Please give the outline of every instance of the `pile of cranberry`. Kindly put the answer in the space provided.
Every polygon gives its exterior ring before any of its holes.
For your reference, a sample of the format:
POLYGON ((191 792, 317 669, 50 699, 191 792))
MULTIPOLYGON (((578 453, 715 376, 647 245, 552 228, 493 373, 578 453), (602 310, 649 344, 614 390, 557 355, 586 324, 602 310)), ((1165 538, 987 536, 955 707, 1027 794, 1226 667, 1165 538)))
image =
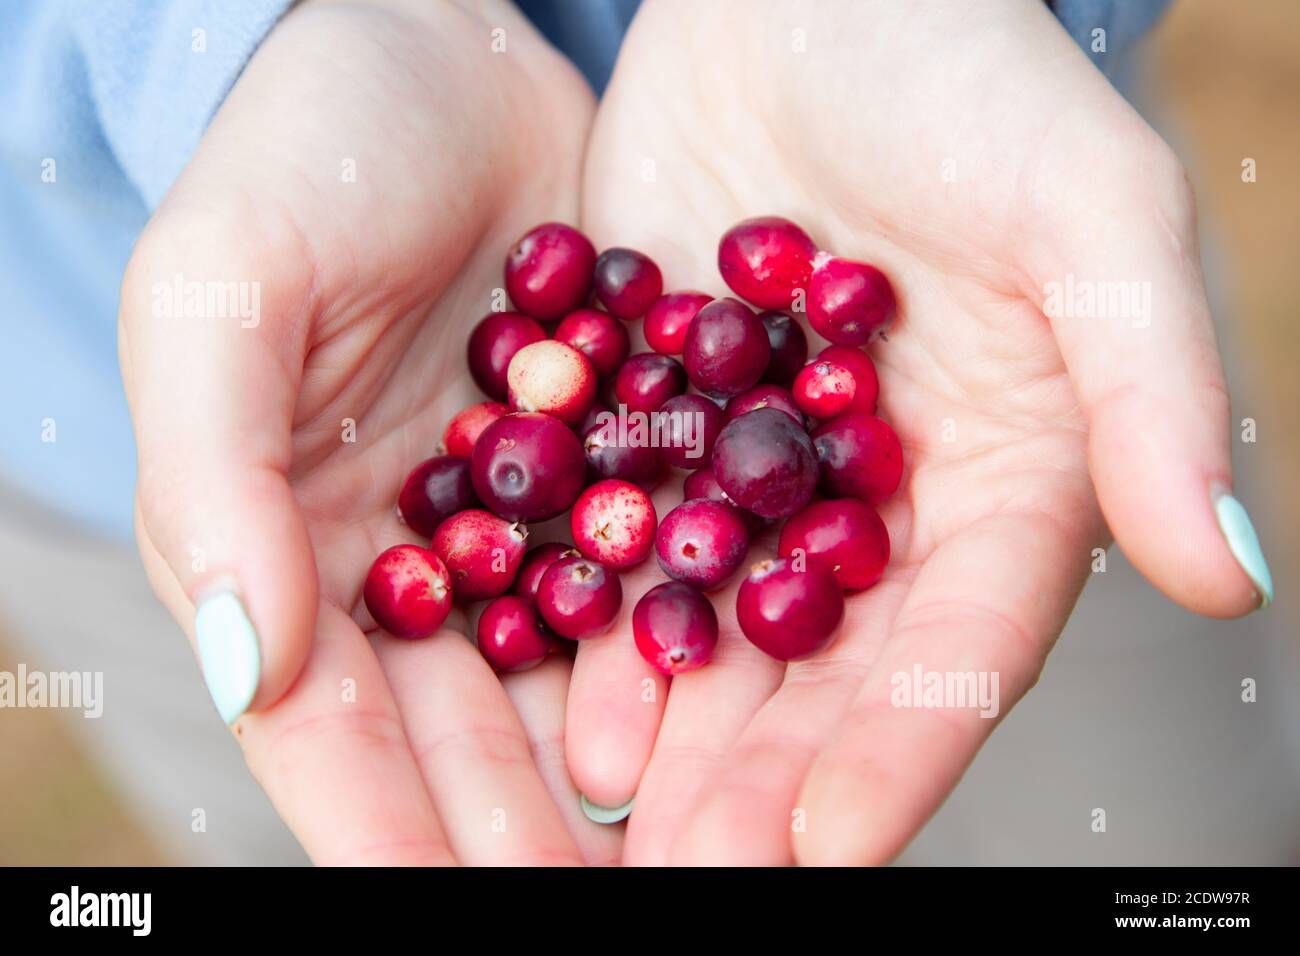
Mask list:
POLYGON ((416 465, 399 492, 398 507, 404 522, 430 546, 398 545, 378 556, 365 579, 364 600, 378 625, 398 638, 427 638, 443 624, 453 603, 488 602, 477 622, 480 653, 499 671, 526 670, 563 645, 606 633, 622 608, 620 572, 638 565, 653 551, 670 580, 645 593, 631 614, 635 644, 646 661, 667 675, 707 664, 718 642, 718 620, 707 593, 722 588, 744 563, 751 538, 782 518, 777 558, 752 564, 738 590, 737 623, 751 643, 780 661, 809 655, 830 642, 844 617, 844 594, 877 583, 889 558, 889 534, 873 506, 897 490, 902 470, 902 448, 892 428, 874 414, 879 386, 872 359, 860 348, 886 328, 896 307, 890 283, 876 267, 822 253, 803 230, 786 219, 767 217, 744 221, 722 236, 717 261, 726 284, 747 303, 688 290, 664 294, 660 268, 641 252, 615 247, 599 255, 581 232, 557 222, 537 226, 510 249, 505 266, 505 289, 517 311, 494 313, 479 322, 468 340, 468 365, 474 381, 489 398, 454 415, 444 434, 445 453, 416 465), (527 523, 547 521, 569 510, 573 546, 549 542, 526 551, 527 523), (675 468, 687 469, 683 501, 659 522, 649 494, 675 468), (832 343, 808 363, 808 339, 788 311, 804 311, 813 329, 832 343), (649 431, 615 427, 610 405, 663 426, 649 431), (627 323, 644 316, 644 338, 653 351, 632 355, 627 323))

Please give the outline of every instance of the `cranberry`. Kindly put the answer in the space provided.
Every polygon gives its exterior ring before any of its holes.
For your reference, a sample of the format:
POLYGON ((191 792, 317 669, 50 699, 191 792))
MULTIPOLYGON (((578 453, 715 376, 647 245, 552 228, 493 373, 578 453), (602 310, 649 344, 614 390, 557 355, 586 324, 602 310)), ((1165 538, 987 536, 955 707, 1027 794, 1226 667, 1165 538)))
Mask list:
POLYGON ((804 415, 788 389, 776 385, 761 384, 731 399, 726 406, 726 419, 730 421, 757 409, 771 407, 786 413, 802 428, 804 424, 804 415))
POLYGON ((849 346, 862 346, 884 331, 892 320, 895 309, 895 297, 889 281, 879 269, 868 264, 837 258, 823 253, 818 256, 814 266, 807 302, 808 319, 813 329, 833 343, 849 346))
POLYGON ((726 232, 720 242, 718 252, 718 268, 725 282, 740 297, 764 309, 789 309, 798 291, 808 289, 813 259, 817 252, 815 244, 803 230, 791 221, 778 217, 761 217, 743 221, 726 232))
POLYGON ((688 475, 683 484, 683 500, 706 499, 724 503, 735 510, 742 519, 751 537, 762 529, 766 523, 765 519, 742 508, 729 498, 718 484, 711 468, 702 468, 688 475))
POLYGON ((489 397, 499 402, 506 400, 508 393, 507 370, 514 355, 525 346, 546 339, 546 332, 536 320, 517 312, 502 312, 488 315, 475 326, 468 340, 467 353, 469 370, 477 386, 489 397))
POLYGON ((448 455, 466 459, 471 457, 474 445, 483 431, 493 422, 511 412, 506 404, 488 401, 469 406, 456 414, 449 423, 443 435, 443 444, 448 455))
POLYGON ((425 638, 436 632, 448 616, 452 601, 452 587, 447 569, 439 557, 431 551, 415 545, 404 544, 389 548, 377 557, 368 572, 363 591, 365 604, 379 627, 396 637, 408 639, 425 638))
POLYGON ((576 426, 575 431, 579 436, 586 435, 592 428, 601 425, 611 419, 601 416, 610 416, 615 414, 607 404, 599 398, 597 398, 580 423, 576 426))
POLYGON ((471 479, 469 462, 463 458, 440 456, 421 462, 409 474, 398 496, 399 513, 407 525, 420 536, 430 539, 440 523, 451 515, 478 506, 471 479))
POLYGON ((499 672, 516 672, 529 669, 541 663, 551 650, 553 639, 544 626, 532 601, 518 596, 501 596, 490 602, 480 616, 476 631, 479 650, 491 666, 499 672))
POLYGON ((591 364, 582 353, 562 342, 547 340, 529 345, 520 350, 511 361, 508 374, 510 405, 518 411, 545 413, 573 426, 581 421, 595 399, 596 377, 591 364))
POLYGON ((755 410, 733 420, 724 428, 715 444, 712 465, 717 482, 737 504, 765 518, 786 517, 802 509, 811 498, 818 479, 817 457, 812 442, 806 432, 786 413, 770 407, 755 410))
POLYGON ((557 634, 571 640, 581 640, 597 636, 605 632, 616 618, 622 602, 622 589, 618 575, 599 563, 572 552, 556 561, 544 573, 539 584, 537 602, 543 620, 557 634))
POLYGON ((537 546, 526 552, 520 564, 511 592, 518 596, 535 600, 540 579, 548 567, 561 557, 573 550, 571 546, 555 542, 549 542, 537 546))
POLYGON ((738 622, 745 636, 764 653, 781 661, 788 661, 811 654, 825 646, 832 639, 844 616, 844 597, 834 575, 826 565, 813 560, 800 570, 787 558, 763 561, 753 565, 738 591, 736 606, 738 622))
POLYGON ((710 660, 718 641, 718 620, 710 599, 682 582, 670 581, 652 588, 636 603, 632 618, 634 640, 638 650, 644 659, 664 675, 675 675, 701 667, 710 660))
POLYGON ((869 503, 876 503, 896 492, 901 479, 903 463, 901 443, 892 428, 880 418, 860 412, 847 412, 818 427, 811 435, 820 465, 822 492, 830 497, 857 497, 869 503))
POLYGON ((699 395, 688 394, 674 397, 665 402, 655 414, 660 436, 659 452, 668 464, 685 469, 695 469, 708 465, 715 441, 725 423, 724 413, 715 403, 699 395))
POLYGON ((661 568, 670 577, 704 590, 713 590, 722 586, 734 573, 743 561, 748 547, 748 528, 735 507, 718 501, 698 498, 685 501, 667 514, 661 523, 656 538, 656 555, 661 568))
POLYGON ((632 355, 619 371, 614 386, 615 397, 620 404, 625 405, 630 412, 652 413, 670 398, 685 392, 687 385, 687 374, 681 363, 668 356, 650 352, 632 355))
POLYGON ((630 340, 626 327, 619 321, 607 313, 592 309, 580 309, 568 314, 554 329, 553 338, 581 352, 589 360, 599 379, 606 379, 615 374, 628 356, 630 349, 630 340))
POLYGON ((486 429, 475 446, 471 462, 471 475, 476 493, 485 506, 501 517, 513 521, 542 521, 563 513, 576 499, 584 484, 585 462, 582 446, 577 437, 557 419, 538 413, 514 413, 501 418, 486 429))
POLYGON ((584 434, 583 443, 589 476, 594 480, 607 479, 620 479, 631 482, 647 490, 657 487, 666 477, 668 469, 659 451, 649 440, 648 436, 641 438, 634 434, 630 425, 627 434, 620 436, 617 417, 611 412, 606 413, 611 417, 596 421, 584 434))
POLYGON ((688 328, 683 355, 688 378, 699 390, 717 397, 729 397, 740 393, 756 385, 767 368, 771 352, 765 326, 747 306, 734 298, 716 299, 698 312, 688 328))
POLYGON ((856 378, 848 368, 820 358, 804 367, 796 379, 792 390, 794 399, 801 410, 813 418, 829 419, 848 409, 853 402, 856 390, 856 378))
POLYGON ((781 557, 792 558, 797 550, 807 558, 822 561, 831 569, 842 589, 858 590, 870 587, 880 579, 889 558, 890 544, 886 525, 872 507, 855 498, 816 501, 787 521, 781 531, 778 550, 781 557))
POLYGON ((574 505, 571 516, 571 528, 575 544, 582 554, 616 571, 626 570, 644 561, 653 547, 657 520, 654 506, 646 492, 630 482, 612 479, 598 482, 585 490, 574 505))
POLYGON ((523 556, 527 530, 521 523, 507 521, 483 509, 471 509, 454 514, 441 523, 435 531, 430 546, 450 572, 456 599, 468 603, 506 594, 514 580, 523 556))
POLYGON ((695 314, 714 298, 710 295, 694 291, 681 291, 664 295, 654 302, 646 314, 643 324, 643 331, 647 342, 656 352, 667 355, 679 355, 683 352, 687 329, 695 314))
POLYGON ((768 311, 759 315, 768 336, 771 354, 767 368, 762 378, 763 382, 785 386, 789 386, 806 361, 808 352, 807 338, 800 324, 790 316, 777 311, 768 311))
POLYGON ((612 315, 624 320, 631 320, 641 317, 662 294, 663 282, 660 269, 650 258, 637 251, 624 248, 612 248, 603 252, 596 261, 594 269, 594 287, 597 298, 612 315))
POLYGON ((590 294, 596 256, 594 247, 582 233, 571 227, 560 223, 547 223, 536 227, 524 235, 509 251, 505 265, 505 286, 510 299, 518 309, 538 319, 552 321, 583 305, 590 294))
POLYGON ((840 345, 829 345, 818 354, 818 359, 826 360, 846 368, 853 376, 855 385, 854 396, 848 408, 870 414, 875 414, 879 390, 878 376, 873 362, 868 354, 859 348, 840 345))

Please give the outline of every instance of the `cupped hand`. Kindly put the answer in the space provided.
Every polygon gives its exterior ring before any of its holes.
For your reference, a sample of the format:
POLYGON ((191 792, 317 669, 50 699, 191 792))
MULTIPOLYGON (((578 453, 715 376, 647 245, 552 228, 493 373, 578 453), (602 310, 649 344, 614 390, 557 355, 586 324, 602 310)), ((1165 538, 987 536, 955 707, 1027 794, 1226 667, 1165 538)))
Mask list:
POLYGON ((469 642, 449 631, 466 623, 458 613, 434 639, 407 643, 374 631, 359 594, 369 561, 391 544, 418 540, 397 521, 393 503, 407 469, 433 453, 448 417, 476 398, 463 363, 467 331, 490 307, 508 245, 536 221, 576 218, 579 169, 592 109, 591 96, 571 68, 505 3, 306 3, 281 22, 254 57, 138 244, 122 288, 120 354, 139 443, 138 536, 150 581, 193 639, 195 606, 215 593, 235 594, 257 634, 251 656, 237 619, 219 620, 199 649, 205 677, 262 787, 317 863, 561 863, 617 859, 620 835, 583 820, 560 750, 569 664, 561 658, 500 682, 469 642), (201 298, 190 312, 166 293, 189 282, 236 290, 229 304, 201 298))
MULTIPOLYGON (((894 674, 998 674, 998 719, 1031 687, 1111 531, 1136 566, 1169 597, 1196 613, 1235 617, 1256 607, 1261 592, 1234 559, 1215 517, 1216 496, 1230 489, 1228 399, 1199 268, 1192 197, 1177 159, 1071 42, 1041 2, 857 4, 650 1, 635 20, 594 127, 584 175, 582 224, 599 247, 629 244, 657 258, 669 286, 726 294, 716 271, 716 243, 724 230, 749 215, 782 214, 802 224, 826 250, 879 265, 892 279, 900 307, 888 340, 870 347, 880 373, 880 412, 901 436, 907 466, 899 493, 882 507, 894 553, 882 582, 848 601, 843 632, 827 649, 787 666, 762 655, 737 631, 733 586, 716 599, 724 631, 714 662, 663 685, 637 657, 626 627, 579 647, 568 707, 568 764, 576 784, 597 803, 615 804, 637 795, 624 854, 629 863, 876 863, 893 857, 943 801, 998 721, 974 709, 893 707, 894 674), (1130 308, 1118 317, 1097 316, 1081 296, 1108 283, 1138 283, 1130 308), (1061 309, 1050 307, 1053 288, 1065 292, 1061 309)), ((626 591, 627 608, 661 576, 646 568, 626 591)), ((755 544, 756 557, 773 548, 771 535, 755 544)))

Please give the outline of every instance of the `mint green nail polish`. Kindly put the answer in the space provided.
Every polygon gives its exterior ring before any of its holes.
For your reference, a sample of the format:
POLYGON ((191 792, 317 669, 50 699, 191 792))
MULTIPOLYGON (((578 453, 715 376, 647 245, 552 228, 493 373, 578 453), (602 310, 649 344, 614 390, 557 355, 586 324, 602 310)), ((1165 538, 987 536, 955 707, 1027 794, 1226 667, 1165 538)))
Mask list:
POLYGON ((1246 510, 1234 496, 1224 493, 1215 500, 1215 511, 1218 522, 1233 555, 1261 595, 1260 608, 1266 608, 1272 603, 1274 592, 1271 574, 1259 543, 1257 535, 1246 510))
POLYGON ((232 723, 247 710, 255 695, 260 677, 260 650, 256 632, 242 602, 234 592, 227 591, 210 595, 199 604, 195 617, 195 634, 203 676, 207 687, 221 717, 228 724, 232 723))
POLYGON ((585 815, 592 821, 599 824, 612 824, 620 822, 629 816, 633 808, 635 796, 619 807, 603 807, 592 802, 584 795, 580 795, 580 803, 585 815))

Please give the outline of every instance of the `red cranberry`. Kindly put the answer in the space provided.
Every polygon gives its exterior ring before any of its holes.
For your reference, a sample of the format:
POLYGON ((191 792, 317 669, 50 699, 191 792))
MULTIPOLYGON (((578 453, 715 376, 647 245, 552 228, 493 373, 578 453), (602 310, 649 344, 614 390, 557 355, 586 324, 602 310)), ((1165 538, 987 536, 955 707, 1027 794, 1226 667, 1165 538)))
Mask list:
POLYGON ((806 656, 824 647, 834 636, 844 616, 844 597, 834 575, 826 565, 815 561, 798 570, 790 560, 783 558, 756 563, 740 585, 736 606, 738 622, 745 636, 764 653, 779 660, 787 661, 806 656))
POLYGON ((763 382, 788 387, 807 360, 808 348, 807 339, 802 327, 791 316, 775 311, 768 311, 759 315, 768 336, 771 354, 767 368, 762 378, 763 382))
POLYGON ((723 430, 714 446, 712 468, 718 484, 737 504, 763 517, 778 518, 794 514, 807 504, 816 488, 818 477, 817 457, 807 432, 786 413, 770 407, 755 410, 732 420, 723 430))
POLYGON ((593 428, 609 420, 610 419, 601 416, 609 416, 615 414, 607 404, 598 397, 580 423, 576 426, 575 431, 579 436, 585 435, 593 428))
POLYGON ((476 494, 491 511, 511 521, 542 521, 556 516, 569 508, 582 489, 585 472, 585 459, 579 439, 557 419, 538 413, 514 413, 501 418, 486 429, 475 446, 471 462, 471 474, 476 494))
POLYGON ((743 521, 750 536, 758 533, 766 524, 766 520, 742 508, 729 498, 718 484, 711 468, 702 468, 687 476, 683 485, 683 500, 704 499, 723 503, 734 509, 743 521))
POLYGON ((816 246, 808 235, 791 221, 778 217, 761 217, 743 221, 725 233, 720 242, 718 252, 718 268, 725 282, 740 297, 764 309, 790 309, 798 291, 808 289, 816 246))
POLYGON ((668 464, 685 469, 696 469, 708 464, 717 437, 725 423, 724 412, 713 402, 703 396, 688 394, 674 397, 665 402, 655 414, 659 432, 660 443, 659 452, 668 464))
POLYGON ((430 539, 440 523, 453 514, 478 506, 471 480, 469 462, 463 458, 440 456, 426 460, 415 467, 408 476, 398 496, 399 513, 407 525, 420 536, 430 539))
POLYGON ((846 368, 853 376, 855 385, 854 396, 848 409, 875 414, 879 390, 878 376, 873 362, 868 354, 859 348, 840 345, 829 345, 818 354, 818 359, 829 361, 846 368))
POLYGON ((520 350, 511 361, 508 374, 510 405, 518 411, 546 413, 572 426, 581 421, 595 399, 596 377, 592 366, 583 354, 562 342, 547 340, 529 345, 520 350))
POLYGON ((744 560, 748 545, 748 531, 745 523, 736 509, 722 502, 699 498, 685 501, 667 514, 661 523, 656 538, 656 555, 661 568, 669 577, 704 590, 714 590, 724 585, 744 560))
POLYGON ((630 482, 619 480, 603 480, 587 488, 575 503, 571 516, 571 528, 575 544, 582 554, 616 571, 628 569, 644 561, 653 547, 657 520, 654 506, 646 492, 630 482))
POLYGON ((842 589, 859 590, 870 587, 880 579, 889 558, 890 544, 886 525, 872 507, 855 498, 816 501, 787 521, 781 531, 778 550, 781 557, 792 558, 798 550, 808 559, 819 560, 829 566, 842 589))
POLYGON ((764 323, 746 306, 734 298, 716 299, 698 312, 688 328, 683 356, 688 378, 697 389, 716 397, 729 397, 740 393, 756 385, 768 366, 771 351, 764 323))
POLYGON ((757 409, 771 407, 786 413, 802 428, 804 424, 804 417, 789 390, 780 386, 768 384, 761 384, 729 400, 726 406, 726 419, 730 421, 757 409))
POLYGON ((853 402, 856 390, 856 378, 849 369, 825 359, 819 359, 805 366, 796 378, 792 391, 795 402, 804 413, 816 419, 829 419, 848 409, 853 402))
POLYGON ((820 465, 822 492, 830 497, 857 497, 869 503, 876 503, 892 495, 899 485, 903 467, 903 453, 898 437, 889 425, 877 417, 859 412, 847 412, 818 427, 811 435, 820 465))
POLYGON ((489 314, 476 325, 468 340, 467 353, 469 370, 477 386, 487 395, 498 402, 506 400, 508 393, 507 369, 514 355, 525 346, 546 339, 546 332, 537 321, 516 311, 489 314))
POLYGON ((849 346, 861 346, 883 332, 892 320, 895 309, 895 297, 889 281, 880 270, 871 265, 821 254, 815 263, 807 302, 808 319, 813 329, 833 343, 849 346))
POLYGON ((526 233, 509 251, 505 265, 505 285, 510 299, 518 309, 538 319, 552 321, 583 305, 590 294, 596 256, 594 247, 582 233, 571 227, 560 223, 545 223, 526 233))
POLYGON ((555 542, 549 542, 537 546, 527 551, 521 562, 514 582, 511 588, 513 594, 535 601, 541 577, 549 566, 561 557, 573 551, 571 546, 555 542))
POLYGON ((596 261, 594 269, 594 287, 597 298, 612 315, 624 320, 631 320, 641 317, 662 294, 663 282, 660 269, 650 258, 634 250, 623 248, 612 248, 603 252, 596 261))
POLYGON ((643 324, 643 331, 647 342, 656 352, 667 355, 679 355, 683 352, 687 329, 691 321, 700 309, 712 301, 713 296, 691 290, 665 294, 655 301, 646 314, 643 324))
POLYGON ((452 601, 452 587, 447 569, 437 555, 431 551, 414 545, 405 544, 389 548, 377 557, 368 572, 363 591, 365 604, 379 627, 396 637, 408 639, 425 638, 435 633, 448 616, 452 601))
POLYGON ((570 346, 586 356, 600 379, 605 379, 615 374, 628 356, 630 349, 630 340, 625 325, 607 313, 594 309, 580 309, 568 314, 558 325, 554 331, 553 338, 570 346))
POLYGON ((500 672, 516 672, 529 669, 541 663, 552 649, 553 638, 546 630, 532 601, 518 596, 501 596, 490 602, 480 616, 476 630, 478 647, 483 656, 494 669, 500 672))
POLYGON ((473 448, 483 430, 494 421, 510 413, 510 408, 504 404, 488 401, 469 406, 456 414, 449 423, 443 435, 443 443, 448 455, 469 460, 472 454, 473 448))
POLYGON ((681 582, 671 581, 654 587, 639 600, 633 611, 632 623, 635 645, 644 659, 664 675, 675 675, 701 667, 711 659, 718 640, 718 620, 711 601, 695 589, 681 582))
POLYGON ((471 509, 452 515, 440 524, 432 537, 430 549, 436 553, 450 572, 456 599, 467 604, 506 593, 514 580, 524 553, 527 530, 521 523, 507 521, 483 509, 471 509))
POLYGON ((597 420, 584 434, 583 443, 588 473, 592 480, 619 479, 631 482, 646 490, 652 490, 660 484, 667 475, 668 468, 659 451, 649 440, 649 436, 637 437, 630 422, 626 435, 619 435, 618 417, 607 411, 608 418, 597 420))
POLYGON ((615 397, 619 403, 626 406, 629 412, 653 413, 670 398, 685 392, 687 385, 687 374, 681 363, 668 356, 650 352, 632 355, 619 370, 614 387, 615 397))
POLYGON ((597 636, 605 632, 616 618, 622 602, 622 588, 618 575, 600 564, 575 553, 555 561, 543 575, 538 588, 538 608, 545 623, 560 636, 573 640, 581 640, 597 636))

